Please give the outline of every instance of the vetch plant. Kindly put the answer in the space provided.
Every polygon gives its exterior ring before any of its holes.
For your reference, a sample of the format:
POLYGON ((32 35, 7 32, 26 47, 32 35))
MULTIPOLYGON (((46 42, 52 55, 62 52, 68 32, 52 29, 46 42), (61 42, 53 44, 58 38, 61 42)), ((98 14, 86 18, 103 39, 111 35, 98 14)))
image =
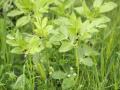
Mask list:
POLYGON ((74 88, 74 90, 77 90, 77 87, 79 87, 82 85, 78 85, 80 74, 81 64, 83 64, 87 66, 92 66, 95 64, 92 57, 98 55, 97 50, 96 52, 93 47, 94 45, 92 43, 93 37, 97 34, 95 33, 99 33, 101 29, 103 29, 107 27, 107 23, 110 22, 110 18, 107 17, 105 13, 109 12, 118 6, 113 2, 106 2, 102 0, 94 0, 93 5, 89 6, 87 4, 85 0, 81 0, 81 5, 77 6, 75 6, 75 0, 21 0, 13 0, 13 8, 7 12, 7 16, 10 20, 15 19, 15 25, 13 22, 13 26, 11 31, 12 32, 7 35, 7 41, 6 41, 12 48, 11 53, 18 54, 23 54, 27 56, 24 64, 23 71, 23 75, 19 76, 14 86, 18 89, 26 90, 25 87, 18 87, 17 88, 18 84, 22 84, 26 85, 27 79, 28 78, 30 78, 32 84, 32 88, 36 87, 34 83, 35 83, 37 76, 40 77, 41 82, 48 83, 52 80, 54 83, 57 79, 59 81, 61 86, 63 90, 74 88), (68 77, 67 78, 68 71, 67 67, 64 67, 65 66, 67 61, 63 62, 63 66, 61 64, 61 68, 57 67, 58 62, 60 59, 65 60, 64 55, 68 59, 72 60, 71 63, 67 63, 69 68, 72 62, 72 67, 75 69, 73 73, 68 77), (49 74, 49 70, 46 70, 51 67, 49 66, 53 66, 54 70, 51 74, 49 74), (69 54, 73 54, 73 57, 70 57, 69 54), (55 66, 53 62, 55 62, 55 66), (32 75, 30 74, 32 71, 32 75))

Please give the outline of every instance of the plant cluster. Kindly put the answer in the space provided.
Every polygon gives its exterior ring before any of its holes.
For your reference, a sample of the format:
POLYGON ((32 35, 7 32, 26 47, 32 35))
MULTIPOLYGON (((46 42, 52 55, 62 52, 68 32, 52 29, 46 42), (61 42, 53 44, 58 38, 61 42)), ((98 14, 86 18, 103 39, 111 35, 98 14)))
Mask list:
POLYGON ((13 73, 11 73, 16 81, 9 88, 20 90, 76 90, 80 90, 85 87, 79 82, 80 77, 81 69, 84 65, 88 67, 96 66, 97 63, 94 61, 94 57, 96 57, 100 54, 99 51, 95 50, 96 41, 95 38, 97 34, 107 27, 107 23, 111 21, 111 19, 105 15, 118 6, 113 2, 106 2, 103 0, 96 0, 92 1, 92 6, 84 0, 7 0, 6 2, 3 0, 0 2, 0 6, 3 11, 3 17, 7 20, 6 27, 8 31, 6 38, 7 38, 6 42, 10 47, 10 52, 17 55, 21 56, 21 60, 24 59, 23 62, 21 73, 18 74, 18 76, 13 73))

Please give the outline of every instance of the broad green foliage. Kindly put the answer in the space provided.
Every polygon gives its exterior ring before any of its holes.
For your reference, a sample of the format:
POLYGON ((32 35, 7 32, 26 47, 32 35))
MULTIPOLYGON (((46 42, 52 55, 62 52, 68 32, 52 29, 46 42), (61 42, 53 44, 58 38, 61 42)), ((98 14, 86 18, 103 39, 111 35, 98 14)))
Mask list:
POLYGON ((23 35, 18 31, 17 31, 14 36, 8 35, 7 34, 7 38, 10 40, 7 40, 7 43, 10 44, 10 45, 16 47, 10 51, 13 53, 22 54, 33 54, 39 52, 44 49, 44 45, 43 47, 42 42, 39 38, 40 37, 30 35, 26 35, 32 38, 29 39, 28 37, 21 36, 23 35))
POLYGON ((30 22, 30 16, 24 16, 20 18, 19 18, 16 23, 16 27, 21 27, 25 25, 30 22))
POLYGON ((24 75, 20 75, 17 80, 15 84, 14 85, 14 89, 16 89, 20 90, 20 89, 24 90, 25 84, 25 75, 23 74, 24 75))
POLYGON ((48 37, 48 36, 50 33, 52 29, 52 25, 47 25, 48 19, 47 18, 43 18, 43 19, 40 17, 36 17, 36 21, 34 23, 36 27, 37 28, 33 31, 37 36, 42 38, 43 37, 48 37))
POLYGON ((75 8, 76 12, 77 12, 81 15, 86 17, 91 20, 92 19, 97 18, 102 15, 101 14, 101 13, 105 13, 110 11, 117 7, 117 6, 118 5, 113 2, 104 2, 106 3, 102 2, 105 0, 95 0, 93 4, 93 8, 92 6, 93 9, 91 9, 87 6, 85 1, 83 0, 83 6, 79 7, 77 7, 75 8))
POLYGON ((75 81, 73 77, 69 77, 71 78, 67 78, 63 80, 62 87, 63 90, 70 89, 72 87, 74 87, 75 83, 75 81))
POLYGON ((104 0, 95 0, 93 4, 94 8, 97 8, 98 6, 98 8, 102 6, 100 5, 102 5, 104 0))
POLYGON ((52 74, 52 78, 57 79, 63 79, 67 76, 66 73, 65 73, 61 71, 57 71, 52 74))
MULTIPOLYGON (((94 66, 95 68, 96 64, 95 58, 100 55, 99 50, 96 50, 96 44, 97 40, 93 39, 103 30, 107 27, 107 24, 112 20, 105 14, 116 8, 117 4, 113 2, 105 2, 105 0, 93 0, 92 4, 88 4, 86 0, 79 0, 81 1, 75 0, 7 0, 7 3, 3 4, 3 0, 0 3, 0 9, 1 7, 4 13, 2 17, 6 20, 6 25, 7 34, 5 38, 5 42, 9 47, 11 55, 15 55, 21 56, 22 70, 20 69, 22 73, 18 73, 18 76, 10 88, 21 90, 34 90, 34 88, 38 88, 40 90, 39 86, 44 87, 43 90, 54 90, 60 85, 60 89, 65 90, 76 90, 82 87, 81 85, 85 83, 77 83, 80 81, 79 79, 84 72, 81 72, 81 66, 85 66, 85 68, 94 66), (51 87, 58 84, 56 82, 59 84, 52 89, 51 87), (79 2, 77 6, 77 2, 79 2), (8 7, 4 7, 8 5, 8 7)), ((94 89, 98 86, 93 86, 94 89)), ((5 54, 5 56, 9 56, 5 54)), ((1 87, 1 80, 0 85, 1 87)), ((0 38, 1 40, 1 35, 0 38)))
POLYGON ((59 52, 65 52, 71 50, 73 48, 73 44, 71 42, 65 41, 63 42, 62 43, 62 44, 60 48, 59 47, 59 52))
POLYGON ((118 6, 116 4, 112 2, 107 2, 109 3, 104 3, 100 8, 100 13, 108 12, 112 10, 116 7, 118 6))
POLYGON ((7 15, 7 16, 12 17, 13 17, 23 14, 23 12, 17 9, 13 9, 15 10, 11 10, 7 15))

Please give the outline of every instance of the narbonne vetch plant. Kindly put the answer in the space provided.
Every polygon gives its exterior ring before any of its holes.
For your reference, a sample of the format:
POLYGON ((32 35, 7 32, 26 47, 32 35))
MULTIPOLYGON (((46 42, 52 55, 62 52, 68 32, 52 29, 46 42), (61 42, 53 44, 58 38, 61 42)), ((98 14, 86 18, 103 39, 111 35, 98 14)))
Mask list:
POLYGON ((25 64, 23 68, 23 74, 19 76, 15 84, 16 88, 20 90, 21 87, 17 87, 18 83, 22 84, 22 89, 25 90, 26 80, 29 78, 31 78, 33 84, 32 85, 34 90, 35 85, 34 83, 37 77, 39 76, 42 83, 43 80, 44 83, 49 82, 53 79, 53 84, 55 79, 56 80, 60 81, 62 89, 68 89, 72 87, 76 90, 77 86, 81 87, 80 86, 77 82, 79 81, 80 65, 83 64, 88 66, 92 66, 96 64, 92 61, 92 56, 100 54, 98 53, 93 48, 94 45, 93 40, 95 35, 100 32, 100 30, 105 28, 107 27, 107 23, 110 22, 110 18, 107 17, 105 13, 109 12, 118 6, 113 2, 104 2, 104 0, 94 0, 93 5, 89 6, 87 4, 85 0, 81 0, 80 5, 75 5, 76 0, 22 0, 14 0, 13 3, 13 8, 9 10, 8 11, 7 15, 11 20, 15 18, 16 22, 13 26, 11 33, 7 35, 7 42, 12 48, 11 53, 20 54, 24 55, 26 58, 25 64), (68 61, 63 62, 62 67, 63 69, 58 68, 57 66, 60 60, 64 61, 64 59, 70 59, 69 63, 66 62, 68 61), (72 67, 73 69, 69 71, 67 67, 63 67, 68 63, 68 67, 72 67), (30 70, 33 74, 28 73, 26 69, 30 69, 30 70), (73 54, 73 57, 70 57, 69 54, 73 54), (55 66, 53 63, 54 61, 56 64, 55 66), (30 64, 32 66, 27 66, 30 64))

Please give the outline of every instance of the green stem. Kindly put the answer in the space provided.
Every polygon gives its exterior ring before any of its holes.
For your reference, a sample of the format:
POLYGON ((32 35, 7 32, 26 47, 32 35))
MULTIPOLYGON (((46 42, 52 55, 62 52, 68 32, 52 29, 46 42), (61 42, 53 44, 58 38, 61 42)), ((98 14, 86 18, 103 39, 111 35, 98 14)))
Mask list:
POLYGON ((75 83, 77 84, 79 77, 79 68, 80 70, 79 63, 79 59, 78 50, 78 46, 76 46, 75 50, 75 54, 76 62, 75 62, 77 70, 77 75, 75 83))
POLYGON ((78 48, 75 48, 75 50, 76 62, 77 72, 79 75, 79 63, 78 52, 78 48))

